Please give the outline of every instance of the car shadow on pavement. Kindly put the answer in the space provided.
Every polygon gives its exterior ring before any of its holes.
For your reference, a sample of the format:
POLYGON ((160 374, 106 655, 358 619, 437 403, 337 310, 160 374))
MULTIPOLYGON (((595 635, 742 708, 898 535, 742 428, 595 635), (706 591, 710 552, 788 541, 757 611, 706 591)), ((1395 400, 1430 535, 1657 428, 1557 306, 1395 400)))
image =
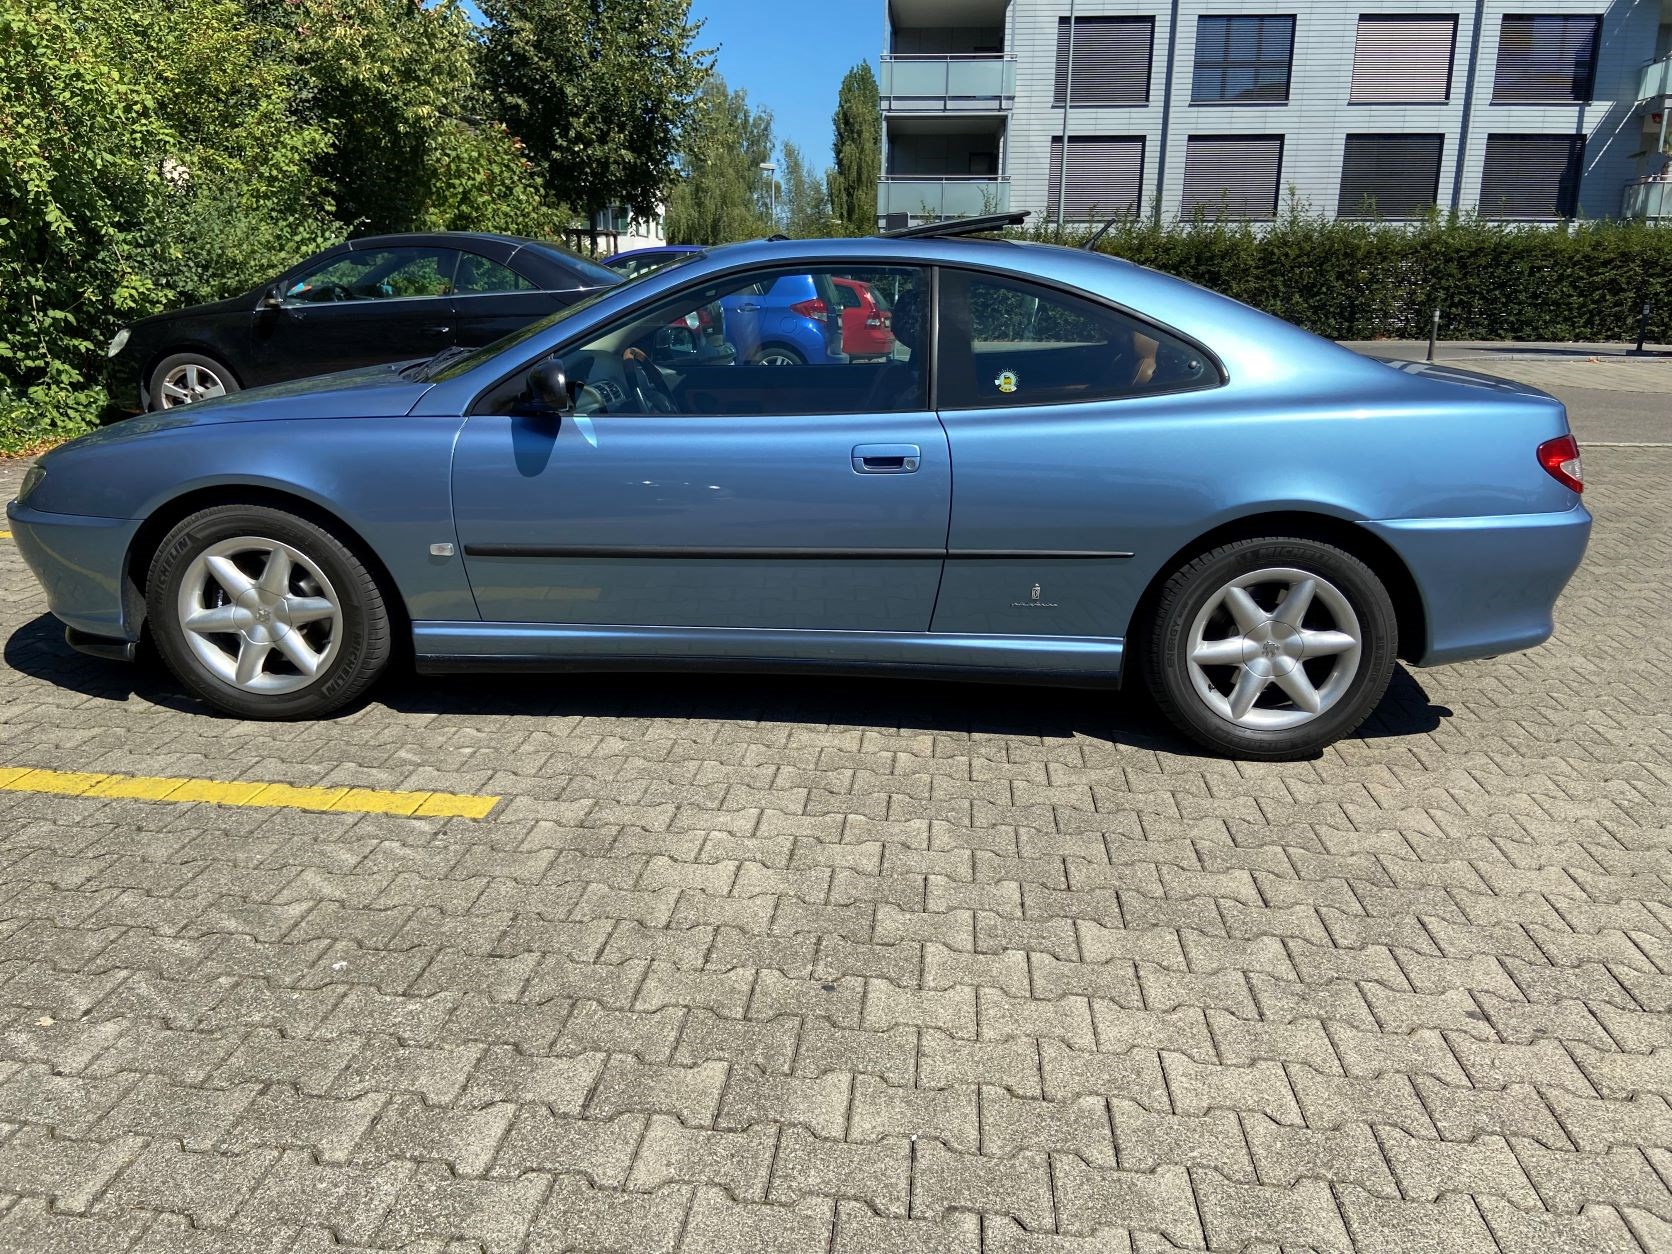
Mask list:
MULTIPOLYGON (((482 675, 463 677, 417 676, 405 670, 376 685, 368 703, 400 714, 706 720, 858 727, 1064 739, 1082 736, 1136 748, 1191 755, 1202 752, 1171 730, 1144 695, 1092 688, 906 679, 895 676, 790 676, 704 672, 630 672, 482 675)), ((133 665, 85 657, 66 644, 60 623, 44 613, 19 627, 5 642, 3 658, 10 669, 91 698, 115 702, 134 700, 217 718, 217 713, 185 691, 147 648, 133 665)), ((1432 731, 1453 711, 1433 703, 1415 675, 1399 665, 1384 701, 1357 734, 1362 738, 1398 737, 1432 731)))

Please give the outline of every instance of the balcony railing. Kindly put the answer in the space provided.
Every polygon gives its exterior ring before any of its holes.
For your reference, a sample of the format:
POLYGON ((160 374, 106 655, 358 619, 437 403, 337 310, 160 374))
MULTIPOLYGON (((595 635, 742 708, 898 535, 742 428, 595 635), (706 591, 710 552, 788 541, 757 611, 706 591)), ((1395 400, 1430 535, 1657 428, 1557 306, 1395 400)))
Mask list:
POLYGON ((963 217, 1008 212, 1010 204, 1010 184, 1007 176, 890 176, 880 181, 878 189, 878 214, 905 213, 915 218, 963 217))
POLYGON ((1622 206, 1622 218, 1672 224, 1672 179, 1638 179, 1627 185, 1622 206))
POLYGON ((1002 54, 957 54, 953 55, 886 55, 882 58, 880 88, 883 109, 893 111, 987 111, 1011 108, 1015 96, 1016 58, 1002 54))
POLYGON ((1672 54, 1646 66, 1642 73, 1638 94, 1638 101, 1646 101, 1672 95, 1672 54))

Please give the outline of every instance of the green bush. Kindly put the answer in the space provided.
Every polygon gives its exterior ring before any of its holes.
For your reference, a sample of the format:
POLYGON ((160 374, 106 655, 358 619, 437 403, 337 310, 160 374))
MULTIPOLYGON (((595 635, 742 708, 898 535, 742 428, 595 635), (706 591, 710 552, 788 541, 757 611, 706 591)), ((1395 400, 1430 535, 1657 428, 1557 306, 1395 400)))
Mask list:
MULTIPOLYGON (((1292 201, 1272 224, 1197 220, 1160 223, 1140 217, 1118 220, 1103 238, 1098 250, 1201 284, 1336 340, 1427 339, 1434 309, 1441 310, 1441 336, 1456 340, 1634 341, 1643 304, 1655 304, 1647 335, 1652 343, 1672 341, 1672 231, 1626 222, 1580 222, 1559 226, 1508 224, 1466 215, 1437 215, 1417 225, 1331 220, 1292 201)), ((1084 243, 1092 228, 1044 226, 1014 233, 1023 238, 1070 244, 1084 243)))

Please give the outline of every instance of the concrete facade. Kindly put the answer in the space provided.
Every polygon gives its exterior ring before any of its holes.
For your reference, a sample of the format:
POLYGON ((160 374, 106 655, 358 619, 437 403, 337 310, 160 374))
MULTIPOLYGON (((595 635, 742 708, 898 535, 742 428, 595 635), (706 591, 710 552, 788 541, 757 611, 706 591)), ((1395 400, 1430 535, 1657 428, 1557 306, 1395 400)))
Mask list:
POLYGON ((1586 218, 1619 217, 1629 184, 1647 169, 1666 101, 1641 98, 1648 64, 1668 49, 1672 0, 1282 0, 1251 5, 1231 0, 890 0, 882 76, 888 145, 878 211, 903 210, 920 219, 934 211, 1029 210, 1041 222, 1053 200, 1048 182, 1053 137, 1072 137, 1142 137, 1144 145, 1140 212, 1170 218, 1180 211, 1187 145, 1191 136, 1283 136, 1279 199, 1295 195, 1315 210, 1335 214, 1349 134, 1443 134, 1437 205, 1441 210, 1478 208, 1487 142, 1490 135, 1584 135, 1578 210, 1586 218), (1602 19, 1592 98, 1584 104, 1494 104, 1494 79, 1504 17, 1596 14, 1602 19), (1356 34, 1360 16, 1453 16, 1457 23, 1448 100, 1442 104, 1350 104, 1356 34), (1191 103, 1199 18, 1235 15, 1292 15, 1295 19, 1289 98, 1284 104, 1191 103), (1091 107, 1054 104, 1059 18, 1148 17, 1155 22, 1148 103, 1091 107), (945 166, 917 168, 913 157, 936 134, 987 135, 998 155, 998 175, 984 178, 978 168, 955 178, 936 203, 934 182, 907 184, 913 174, 946 180, 945 166), (947 30, 948 74, 972 83, 982 73, 1005 83, 984 95, 935 96, 920 87, 937 26, 947 30), (971 53, 970 30, 1003 31, 1002 50, 971 53))

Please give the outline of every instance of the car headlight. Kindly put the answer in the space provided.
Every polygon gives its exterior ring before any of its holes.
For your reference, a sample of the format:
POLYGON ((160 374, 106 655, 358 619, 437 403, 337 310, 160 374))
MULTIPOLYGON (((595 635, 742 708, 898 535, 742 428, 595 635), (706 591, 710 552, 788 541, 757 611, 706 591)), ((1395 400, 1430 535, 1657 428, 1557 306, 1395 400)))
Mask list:
POLYGON ((112 358, 119 354, 128 343, 131 331, 127 328, 121 328, 112 339, 107 349, 107 356, 112 358))
POLYGON ((26 471, 16 499, 19 504, 24 504, 45 478, 45 470, 37 463, 30 466, 26 471))

